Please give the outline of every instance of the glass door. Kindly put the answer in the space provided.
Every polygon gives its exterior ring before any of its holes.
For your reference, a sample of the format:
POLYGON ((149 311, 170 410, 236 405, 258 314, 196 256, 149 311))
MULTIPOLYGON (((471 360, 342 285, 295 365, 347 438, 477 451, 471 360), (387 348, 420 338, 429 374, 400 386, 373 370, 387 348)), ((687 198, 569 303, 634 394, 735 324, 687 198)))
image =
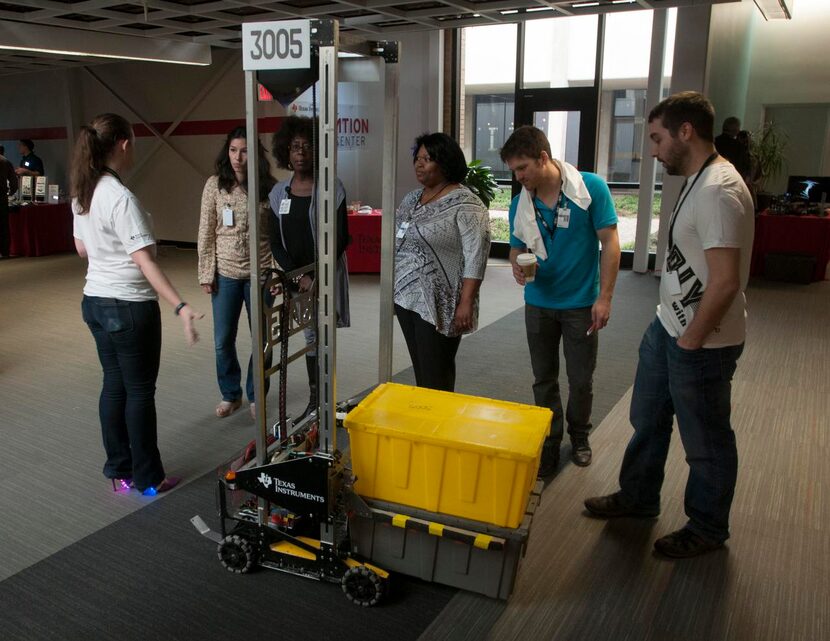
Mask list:
POLYGON ((544 132, 550 144, 553 157, 567 162, 579 167, 579 143, 580 135, 579 131, 582 115, 580 111, 534 111, 532 124, 544 132))
POLYGON ((519 90, 517 98, 516 115, 516 126, 529 124, 540 128, 548 138, 554 158, 568 162, 583 171, 595 171, 596 128, 598 107, 598 91, 592 87, 578 87, 580 88, 519 90))

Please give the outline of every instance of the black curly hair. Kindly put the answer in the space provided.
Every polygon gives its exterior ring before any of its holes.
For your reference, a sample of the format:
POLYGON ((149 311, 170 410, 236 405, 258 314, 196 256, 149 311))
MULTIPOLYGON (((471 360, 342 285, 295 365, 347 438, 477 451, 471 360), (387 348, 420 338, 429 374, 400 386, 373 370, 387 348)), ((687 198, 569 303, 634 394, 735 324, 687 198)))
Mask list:
POLYGON ((431 159, 438 165, 445 179, 452 183, 462 183, 467 176, 468 168, 464 154, 457 142, 447 134, 438 132, 436 133, 426 133, 416 138, 412 152, 414 164, 419 148, 423 146, 431 159))
POLYGON ((312 144, 314 140, 314 134, 315 122, 313 118, 298 116, 290 116, 285 118, 282 126, 280 130, 274 134, 272 141, 272 152, 278 166, 283 169, 291 169, 289 149, 291 142, 297 137, 301 137, 306 139, 312 144))

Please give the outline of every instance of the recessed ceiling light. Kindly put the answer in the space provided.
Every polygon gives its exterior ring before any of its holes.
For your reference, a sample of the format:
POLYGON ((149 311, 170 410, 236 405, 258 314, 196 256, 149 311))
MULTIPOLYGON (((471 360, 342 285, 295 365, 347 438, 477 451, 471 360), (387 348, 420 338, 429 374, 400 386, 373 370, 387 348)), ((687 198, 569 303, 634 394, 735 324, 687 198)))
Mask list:
POLYGON ((211 50, 209 45, 165 39, 154 39, 135 36, 96 32, 92 38, 87 31, 41 25, 26 24, 0 20, 0 50, 27 51, 41 53, 122 60, 131 60, 205 66, 211 64, 211 50))
POLYGON ((756 5, 766 20, 777 19, 792 19, 792 0, 755 0, 756 5))

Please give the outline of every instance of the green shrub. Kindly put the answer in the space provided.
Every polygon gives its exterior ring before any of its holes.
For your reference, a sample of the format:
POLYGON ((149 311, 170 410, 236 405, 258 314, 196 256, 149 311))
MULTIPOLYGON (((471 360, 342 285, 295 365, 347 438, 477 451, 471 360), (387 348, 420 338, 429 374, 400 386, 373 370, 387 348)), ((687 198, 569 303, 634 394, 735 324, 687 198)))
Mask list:
MULTIPOLYGON (((639 203, 639 196, 636 192, 632 194, 612 194, 612 196, 618 216, 625 217, 636 217, 639 203)), ((659 216, 662 197, 662 192, 655 192, 653 200, 652 211, 652 216, 659 216)))
POLYGON ((490 204, 489 209, 494 210, 508 210, 511 202, 511 188, 509 187, 501 187, 497 190, 493 199, 490 204))
POLYGON ((507 219, 499 218, 490 218, 491 238, 492 241, 496 241, 509 242, 509 224, 507 219))

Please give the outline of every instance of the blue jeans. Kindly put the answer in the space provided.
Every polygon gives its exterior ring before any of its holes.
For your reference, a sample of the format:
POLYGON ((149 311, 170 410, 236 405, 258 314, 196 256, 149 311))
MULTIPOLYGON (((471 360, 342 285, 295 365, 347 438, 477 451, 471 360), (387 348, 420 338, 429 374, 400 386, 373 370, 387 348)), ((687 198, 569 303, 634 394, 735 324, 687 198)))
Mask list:
POLYGON ((639 361, 630 409, 630 419, 635 431, 625 452, 620 474, 620 486, 625 500, 638 507, 659 509, 664 470, 675 414, 690 471, 686 487, 684 505, 689 520, 686 527, 708 541, 721 543, 729 537, 728 520, 736 482, 738 461, 735 435, 731 426, 731 382, 744 344, 713 349, 683 350, 667 332, 656 317, 645 333, 639 349, 639 361))
POLYGON ((586 332, 592 324, 591 307, 563 310, 551 309, 525 305, 525 320, 528 344, 534 378, 533 391, 535 404, 553 410, 553 417, 549 441, 558 446, 563 438, 565 416, 568 424, 568 432, 572 440, 587 438, 591 428, 591 417, 593 396, 592 385, 598 350, 597 331, 587 337, 586 332), (567 409, 564 418, 559 383, 559 348, 562 341, 568 383, 569 397, 567 409))
POLYGON ((104 447, 107 457, 103 472, 107 478, 132 478, 140 491, 159 484, 166 477, 157 446, 157 427, 154 397, 160 360, 161 338, 161 318, 157 301, 132 302, 115 299, 83 296, 82 315, 93 335, 103 370, 103 385, 99 401, 99 413, 104 447))
MULTIPOLYGON (((248 326, 250 331, 250 279, 234 279, 217 274, 213 292, 211 296, 214 321, 214 340, 216 356, 216 368, 218 383, 223 400, 232 402, 242 398, 241 381, 241 370, 237 354, 236 343, 239 321, 243 302, 248 316, 248 326)), ((255 402, 252 363, 252 358, 249 358, 246 381, 247 398, 251 402, 255 402)), ((271 304, 272 298, 268 292, 264 298, 267 305, 271 304)), ((265 383, 266 394, 268 390, 268 379, 265 383)))

